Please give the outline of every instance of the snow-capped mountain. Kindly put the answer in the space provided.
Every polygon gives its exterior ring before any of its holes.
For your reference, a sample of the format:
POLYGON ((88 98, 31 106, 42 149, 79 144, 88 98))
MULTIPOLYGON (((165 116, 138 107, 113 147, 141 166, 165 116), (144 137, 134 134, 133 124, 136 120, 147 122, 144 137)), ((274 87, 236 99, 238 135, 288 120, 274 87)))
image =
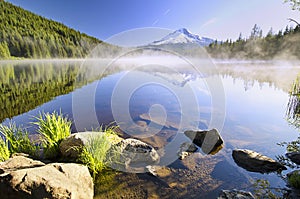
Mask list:
POLYGON ((160 40, 150 43, 150 45, 158 45, 177 44, 198 44, 201 46, 207 46, 211 43, 215 41, 214 40, 209 38, 203 37, 201 37, 198 35, 190 33, 186 28, 181 28, 171 33, 160 40))

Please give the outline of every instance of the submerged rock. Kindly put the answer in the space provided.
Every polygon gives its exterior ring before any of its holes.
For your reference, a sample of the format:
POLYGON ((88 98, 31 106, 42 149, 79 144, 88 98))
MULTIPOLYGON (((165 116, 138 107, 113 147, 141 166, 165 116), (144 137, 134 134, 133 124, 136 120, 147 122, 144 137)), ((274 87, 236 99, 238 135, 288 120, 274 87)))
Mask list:
POLYGON ((237 165, 247 170, 247 171, 263 173, 268 173, 276 171, 286 170, 286 167, 281 164, 273 159, 251 150, 243 149, 234 149, 232 153, 233 158, 237 165))
MULTIPOLYGON (((165 121, 164 118, 151 116, 147 113, 146 113, 139 115, 139 118, 150 123, 150 122, 163 127, 168 128, 178 129, 179 127, 179 126, 176 122, 172 122, 172 120, 170 121, 165 121), (162 122, 163 121, 165 122, 162 122)), ((176 118, 180 118, 180 113, 179 115, 175 115, 175 119, 173 118, 174 121, 176 121, 176 118)))
POLYGON ((171 172, 170 168, 163 166, 153 165, 149 165, 147 166, 146 167, 146 171, 150 174, 154 176, 161 177, 165 177, 170 176, 172 172, 171 172))
POLYGON ((184 133, 185 135, 192 140, 193 143, 200 147, 201 147, 202 151, 207 154, 211 154, 213 155, 219 152, 223 147, 223 140, 217 129, 211 129, 213 130, 205 131, 190 131, 192 130, 186 131, 184 133))
POLYGON ((218 199, 254 199, 254 197, 251 192, 247 192, 247 191, 232 189, 234 190, 222 190, 220 194, 219 195, 218 199))
POLYGON ((112 163, 112 167, 116 169, 122 170, 124 169, 125 171, 138 173, 147 171, 145 166, 156 164, 160 161, 160 157, 156 150, 150 145, 147 144, 139 140, 131 138, 128 138, 123 140, 110 149, 109 155, 110 155, 116 152, 120 155, 112 155, 118 158, 112 163))
POLYGON ((291 152, 289 153, 284 154, 287 156, 285 157, 287 157, 293 162, 296 164, 300 165, 300 152, 291 152))
POLYGON ((0 168, 3 172, 0 176, 0 187, 1 199, 28 198, 28 199, 51 198, 55 199, 62 198, 70 199, 73 198, 93 198, 93 182, 87 167, 82 165, 71 163, 54 163, 45 165, 44 163, 30 159, 30 158, 20 156, 16 156, 0 164, 0 168))
POLYGON ((187 142, 183 142, 185 143, 182 143, 178 152, 179 159, 183 160, 184 158, 188 156, 192 153, 196 152, 197 150, 197 146, 196 148, 195 144, 187 142))

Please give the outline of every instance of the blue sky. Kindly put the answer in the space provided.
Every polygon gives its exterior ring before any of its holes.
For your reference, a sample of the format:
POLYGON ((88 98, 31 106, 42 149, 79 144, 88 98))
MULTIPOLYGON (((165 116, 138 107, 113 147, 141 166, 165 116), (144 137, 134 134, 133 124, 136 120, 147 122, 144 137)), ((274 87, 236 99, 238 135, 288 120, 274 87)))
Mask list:
POLYGON ((237 39, 240 31, 244 37, 249 36, 251 30, 256 22, 263 30, 265 34, 272 27, 276 32, 280 29, 284 29, 286 25, 289 25, 287 18, 291 17, 300 21, 300 12, 291 10, 288 4, 284 4, 282 0, 201 0, 109 0, 105 1, 99 0, 89 0, 85 1, 79 0, 41 0, 37 1, 27 0, 7 0, 10 2, 21 7, 48 18, 61 22, 70 27, 98 38, 104 40, 118 33, 132 29, 147 27, 155 27, 166 28, 175 30, 184 27, 188 29, 193 33, 219 40, 224 40, 228 38, 237 39))

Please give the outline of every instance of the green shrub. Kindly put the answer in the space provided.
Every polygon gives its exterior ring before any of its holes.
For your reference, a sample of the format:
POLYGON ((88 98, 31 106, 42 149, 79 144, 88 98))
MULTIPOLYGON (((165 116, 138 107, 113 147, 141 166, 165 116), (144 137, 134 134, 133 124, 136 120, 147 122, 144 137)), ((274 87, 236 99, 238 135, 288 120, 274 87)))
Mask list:
POLYGON ((294 171, 291 175, 288 176, 288 184, 293 187, 299 189, 300 189, 300 173, 298 171, 294 171))
POLYGON ((71 121, 70 121, 60 113, 55 112, 51 113, 53 114, 48 113, 40 114, 40 116, 36 118, 38 121, 34 123, 38 126, 38 132, 41 136, 42 145, 44 152, 45 159, 46 158, 53 159, 58 157, 60 153, 59 150, 59 145, 63 139, 69 136, 71 132, 71 121))
MULTIPOLYGON (((22 129, 14 124, 10 123, 8 126, 0 125, 0 130, 1 134, 5 137, 6 142, 2 140, 1 147, 6 147, 10 154, 17 153, 24 153, 28 154, 33 157, 37 157, 40 148, 39 146, 34 144, 30 139, 27 132, 22 129)), ((3 152, 5 152, 7 150, 3 148, 3 152)))

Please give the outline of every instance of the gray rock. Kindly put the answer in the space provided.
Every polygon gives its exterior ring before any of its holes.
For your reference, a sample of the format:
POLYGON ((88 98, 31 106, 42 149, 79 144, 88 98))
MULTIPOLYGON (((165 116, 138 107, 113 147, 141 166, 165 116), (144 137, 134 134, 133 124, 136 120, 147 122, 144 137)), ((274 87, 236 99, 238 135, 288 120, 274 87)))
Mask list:
POLYGON ((222 190, 220 194, 219 195, 218 199, 254 199, 254 197, 251 192, 247 192, 247 191, 232 189, 234 190, 222 190))
POLYGON ((140 172, 145 172, 146 170, 146 166, 156 164, 159 162, 160 158, 156 150, 151 146, 141 141, 136 139, 129 138, 123 140, 117 144, 115 145, 117 146, 112 149, 119 152, 120 153, 119 160, 115 162, 117 162, 124 166, 124 168, 120 167, 116 168, 121 170, 125 169, 126 171, 139 173, 140 172))
POLYGON ((0 185, 1 199, 28 198, 32 199, 47 198, 64 198, 69 199, 74 198, 85 198, 83 199, 93 198, 93 182, 87 167, 82 165, 71 163, 66 164, 64 163, 56 163, 45 165, 43 163, 21 156, 16 156, 1 164, 0 168, 5 172, 0 175, 0 185))
POLYGON ((263 173, 268 173, 276 171, 286 170, 286 167, 281 164, 273 159, 269 157, 263 155, 251 150, 243 149, 234 149, 232 153, 233 158, 237 165, 247 170, 247 171, 263 173))
POLYGON ((300 165, 300 152, 291 152, 289 153, 284 154, 287 156, 285 157, 287 157, 293 162, 296 164, 300 165))
POLYGON ((200 147, 201 147, 202 151, 207 154, 215 154, 220 151, 223 147, 223 140, 217 129, 211 129, 213 130, 205 131, 194 131, 188 130, 190 131, 185 131, 184 134, 193 141, 193 143, 200 147))

